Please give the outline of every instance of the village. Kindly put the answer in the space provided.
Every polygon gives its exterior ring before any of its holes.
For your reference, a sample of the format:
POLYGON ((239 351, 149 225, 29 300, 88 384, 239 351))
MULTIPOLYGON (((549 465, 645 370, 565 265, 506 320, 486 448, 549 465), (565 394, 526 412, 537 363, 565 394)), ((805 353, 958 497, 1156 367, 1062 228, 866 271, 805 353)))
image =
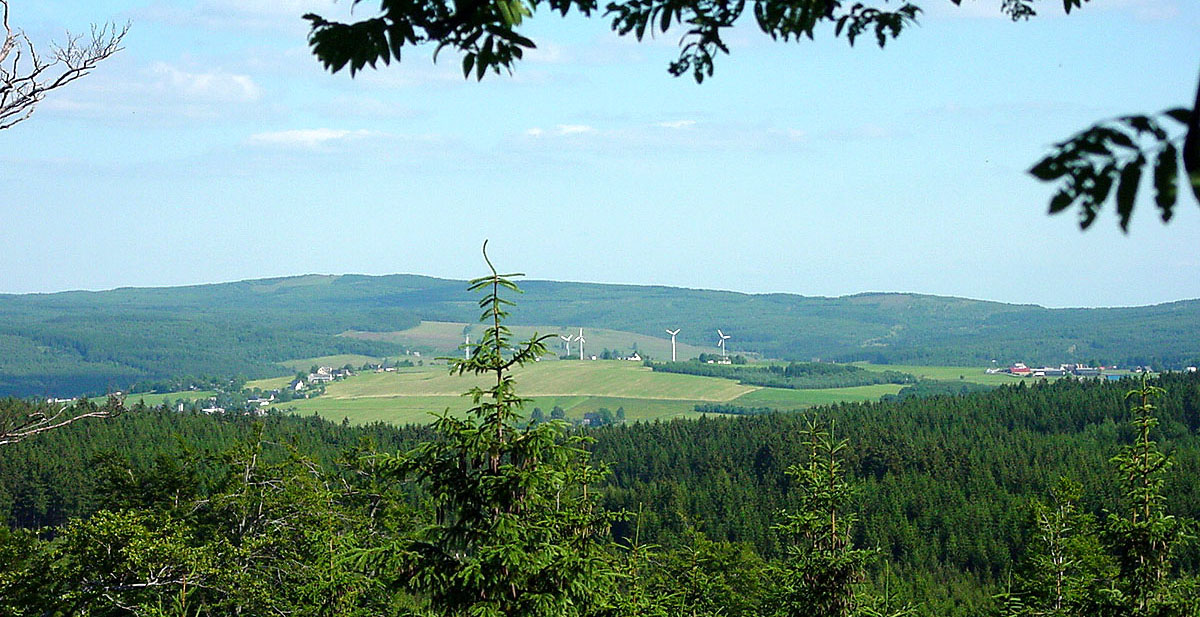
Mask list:
MULTIPOLYGON (((1083 364, 1065 363, 1057 367, 1045 366, 1038 368, 1028 366, 1024 363, 1017 362, 1007 367, 986 369, 987 374, 1006 374, 1016 378, 1035 377, 1058 377, 1071 376, 1087 378, 1103 378, 1111 380, 1118 380, 1131 374, 1139 374, 1152 372, 1149 367, 1137 366, 1130 369, 1122 369, 1115 365, 1104 366, 1100 365, 1094 367, 1083 364)), ((1185 372, 1197 372, 1197 367, 1188 365, 1185 372)))

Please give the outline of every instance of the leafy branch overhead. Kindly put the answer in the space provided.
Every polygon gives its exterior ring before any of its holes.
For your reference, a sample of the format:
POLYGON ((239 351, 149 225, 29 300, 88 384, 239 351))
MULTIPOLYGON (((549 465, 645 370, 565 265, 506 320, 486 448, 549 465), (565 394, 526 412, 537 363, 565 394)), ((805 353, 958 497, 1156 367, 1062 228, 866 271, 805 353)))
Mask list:
POLYGON ((1049 213, 1060 213, 1078 204, 1081 228, 1089 228, 1106 202, 1114 202, 1122 230, 1127 230, 1141 185, 1152 181, 1155 202, 1163 222, 1171 221, 1178 198, 1181 166, 1185 169, 1184 182, 1190 185, 1192 191, 1200 200, 1200 139, 1196 128, 1196 111, 1176 107, 1153 116, 1131 115, 1100 123, 1056 145, 1053 151, 1030 169, 1031 174, 1041 180, 1058 184, 1060 188, 1050 202, 1049 213))
MULTIPOLYGON (((633 35, 637 40, 682 29, 679 55, 667 68, 674 77, 690 74, 698 83, 713 75, 717 55, 730 53, 723 35, 749 12, 762 33, 785 42, 814 39, 820 26, 831 28, 834 37, 845 37, 851 46, 864 35, 881 47, 915 24, 922 11, 918 1, 860 0, 611 0, 602 7, 597 0, 381 0, 377 16, 350 23, 333 22, 313 13, 304 16, 311 24, 309 42, 315 55, 333 73, 348 67, 352 76, 362 69, 400 60, 404 46, 434 45, 436 58, 447 47, 460 55, 464 77, 480 80, 488 73, 512 72, 527 50, 535 48, 535 42, 519 33, 520 26, 542 5, 564 16, 574 10, 588 17, 601 12, 619 36, 633 35)), ((1121 227, 1127 231, 1142 179, 1152 167, 1155 202, 1164 222, 1171 220, 1178 199, 1179 169, 1182 165, 1193 193, 1200 199, 1200 128, 1195 110, 1176 108, 1154 116, 1132 115, 1100 123, 1063 142, 1029 171, 1041 180, 1060 184, 1049 206, 1053 214, 1078 205, 1083 228, 1089 227, 1106 201, 1115 202, 1121 227)), ((1000 10, 1015 22, 1037 16, 1033 0, 1001 0, 1000 10)), ((1061 0, 1065 13, 1081 7, 1087 0, 1061 0)))
MULTIPOLYGON (((460 54, 464 76, 482 79, 486 73, 512 72, 516 64, 535 43, 518 32, 518 27, 542 5, 564 16, 574 10, 588 17, 602 10, 597 0, 471 0, 455 2, 448 0, 381 0, 379 16, 351 23, 333 22, 313 13, 304 16, 311 23, 310 45, 325 67, 336 73, 348 66, 352 75, 366 67, 400 60, 403 46, 435 45, 435 55, 449 47, 460 54)), ((903 2, 893 10, 886 1, 848 3, 841 0, 752 0, 721 1, 707 0, 629 0, 604 4, 603 15, 611 20, 611 28, 621 36, 632 34, 638 40, 677 28, 684 29, 679 56, 668 68, 675 77, 690 73, 699 82, 713 73, 716 54, 729 52, 722 35, 749 11, 762 31, 776 40, 814 39, 816 28, 823 23, 833 24, 835 37, 844 35, 851 45, 862 35, 871 35, 880 47, 914 23, 921 9, 915 3, 903 2)))

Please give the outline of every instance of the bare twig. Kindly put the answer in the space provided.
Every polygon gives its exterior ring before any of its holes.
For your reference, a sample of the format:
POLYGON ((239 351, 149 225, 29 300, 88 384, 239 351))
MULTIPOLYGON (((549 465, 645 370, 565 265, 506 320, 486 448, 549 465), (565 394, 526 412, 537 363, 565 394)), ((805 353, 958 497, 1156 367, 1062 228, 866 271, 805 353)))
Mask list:
POLYGON ((62 87, 89 73, 102 61, 123 49, 120 44, 130 27, 128 23, 120 26, 114 23, 92 25, 89 36, 68 33, 65 45, 51 43, 49 54, 41 55, 23 31, 10 26, 8 0, 0 0, 0 22, 3 28, 3 40, 0 44, 0 131, 29 118, 38 104, 52 91, 62 87))
POLYGON ((63 427, 86 418, 106 418, 111 417, 124 410, 123 401, 117 397, 111 395, 104 406, 79 413, 75 413, 77 405, 63 405, 56 412, 49 414, 39 410, 20 418, 0 423, 0 446, 13 444, 36 435, 63 427))

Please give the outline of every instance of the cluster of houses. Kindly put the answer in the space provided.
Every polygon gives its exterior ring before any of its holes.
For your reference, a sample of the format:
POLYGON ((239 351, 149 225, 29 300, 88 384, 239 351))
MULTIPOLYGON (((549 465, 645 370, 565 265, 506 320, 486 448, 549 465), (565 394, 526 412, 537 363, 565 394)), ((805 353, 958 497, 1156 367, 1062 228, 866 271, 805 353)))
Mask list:
POLYGON ((349 377, 354 375, 353 371, 347 368, 336 368, 323 366, 317 368, 316 372, 310 373, 303 379, 297 379, 290 384, 294 391, 299 391, 310 385, 314 386, 331 382, 337 379, 349 377))
MULTIPOLYGON (((1061 364, 1057 367, 1044 366, 1039 368, 1031 367, 1019 362, 1008 367, 987 369, 987 374, 1006 374, 1016 377, 1060 377, 1070 375, 1081 377, 1093 377, 1098 378, 1104 376, 1104 371, 1113 371, 1118 369, 1117 365, 1092 367, 1081 364, 1061 364)), ((1110 374, 1106 376, 1111 379, 1118 379, 1124 375, 1110 374)), ((1140 373, 1147 369, 1136 367, 1133 372, 1140 373)))
MULTIPOLYGON (((267 398, 260 397, 250 398, 246 399, 245 406, 241 413, 243 415, 266 416, 267 412, 266 407, 276 400, 275 394, 271 393, 267 398)), ((209 415, 227 413, 227 409, 218 405, 216 397, 212 397, 207 400, 207 405, 201 409, 202 412, 209 415)), ((184 412, 184 405, 182 402, 178 404, 178 412, 184 412)))

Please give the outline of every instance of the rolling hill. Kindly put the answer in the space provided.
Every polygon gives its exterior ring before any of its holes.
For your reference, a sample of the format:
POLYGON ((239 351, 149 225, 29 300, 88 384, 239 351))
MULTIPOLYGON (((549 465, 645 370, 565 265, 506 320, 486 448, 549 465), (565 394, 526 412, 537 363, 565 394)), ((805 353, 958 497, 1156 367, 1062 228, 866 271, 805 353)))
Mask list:
MULTIPOLYGON (((458 342, 465 324, 474 322, 478 309, 464 282, 411 275, 313 275, 195 286, 0 296, 0 395, 71 395, 129 388, 130 384, 186 375, 269 377, 294 372, 280 363, 295 359, 336 354, 395 356, 406 349, 453 354, 442 345, 458 342)), ((986 365, 991 361, 1036 363, 1093 362, 1180 367, 1200 360, 1200 300, 1190 300, 1135 308, 1057 309, 918 294, 873 293, 834 298, 779 294, 750 294, 653 286, 527 281, 509 324, 570 332, 581 326, 608 340, 588 338, 591 354, 607 346, 630 352, 633 343, 661 358, 669 342, 663 328, 683 328, 678 339, 688 354, 713 347, 717 327, 733 335, 729 350, 791 360, 869 361, 877 364, 986 365)))

